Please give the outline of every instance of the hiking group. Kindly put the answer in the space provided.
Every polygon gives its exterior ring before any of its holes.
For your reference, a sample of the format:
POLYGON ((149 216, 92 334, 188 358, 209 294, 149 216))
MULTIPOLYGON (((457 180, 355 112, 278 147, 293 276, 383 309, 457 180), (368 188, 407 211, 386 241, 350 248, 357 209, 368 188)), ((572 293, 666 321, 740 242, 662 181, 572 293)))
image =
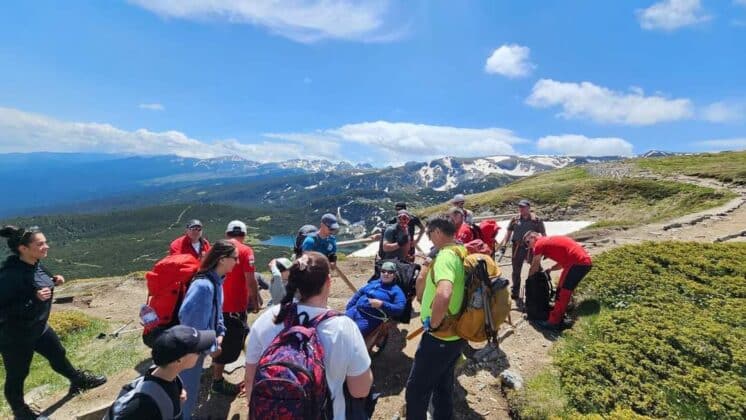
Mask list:
MULTIPOLYGON (((375 405, 371 359, 374 346, 381 350, 387 341, 389 328, 399 322, 408 323, 413 314, 413 300, 418 300, 422 334, 405 386, 406 419, 426 419, 429 405, 434 419, 453 419, 454 370, 468 340, 497 346, 497 331, 511 310, 507 284, 512 284, 510 295, 541 328, 560 329, 573 290, 591 268, 591 259, 579 244, 564 236, 549 237, 526 199, 518 202, 519 214, 510 220, 503 240, 497 243, 498 224, 493 219, 476 223, 474 214, 464 208, 465 197, 457 193, 448 211, 422 221, 407 211, 406 202, 395 203, 395 216, 382 232, 373 276, 367 284, 354 292, 343 313, 328 308, 333 269, 346 281, 344 274, 336 268, 338 220, 333 214, 323 214, 319 226, 305 225, 298 231, 292 259, 282 257, 269 261, 270 284, 260 284, 252 248, 246 244, 247 225, 237 219, 228 223, 224 238, 211 243, 205 238, 200 220, 188 221, 185 233, 170 244, 169 253, 146 274, 148 298, 140 310, 144 343, 150 347, 154 365, 142 376, 124 386, 104 417, 111 419, 189 419, 196 416, 204 363, 208 354, 211 361, 211 393, 235 397, 242 393, 246 395, 250 419, 370 419, 375 405), (224 378, 225 366, 236 361, 245 350, 245 378, 235 385, 224 378), (498 263, 506 251, 511 241, 512 282, 501 277, 498 263), (549 272, 562 269, 555 306, 551 308, 549 272), (261 311, 260 288, 268 289, 271 298, 266 308, 249 327, 247 314, 261 311), (521 271, 525 262, 530 264, 524 304, 521 300, 521 271), (429 253, 421 250, 418 244, 425 234, 432 243, 429 253), (541 259, 550 258, 557 264, 543 271, 541 259)), ((72 367, 54 330, 48 324, 54 287, 64 281, 63 276, 49 274, 40 263, 50 248, 38 228, 21 229, 7 226, 0 231, 12 253, 0 269, 0 347, 6 372, 5 395, 16 419, 45 419, 23 402, 23 386, 34 351, 47 358, 53 369, 70 380, 72 393, 102 385, 107 379, 72 367)))

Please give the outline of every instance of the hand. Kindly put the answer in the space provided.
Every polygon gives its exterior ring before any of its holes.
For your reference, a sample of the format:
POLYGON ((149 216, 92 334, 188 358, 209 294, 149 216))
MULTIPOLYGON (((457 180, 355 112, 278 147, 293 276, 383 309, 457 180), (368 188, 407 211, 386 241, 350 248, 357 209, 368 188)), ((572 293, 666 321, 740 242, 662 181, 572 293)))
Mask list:
POLYGON ((52 290, 48 287, 47 287, 37 290, 36 294, 37 298, 41 301, 46 301, 50 299, 52 295, 52 290))
POLYGON ((423 321, 423 329, 425 332, 429 332, 431 329, 430 321, 431 319, 430 317, 426 317, 423 321))
POLYGON ((180 400, 182 403, 186 401, 187 399, 187 391, 184 389, 183 388, 180 396, 180 400))
POLYGON ((274 266, 275 268, 275 263, 276 259, 272 259, 268 264, 268 266, 270 269, 271 270, 274 266))
POLYGON ((374 308, 378 308, 377 309, 381 307, 383 303, 384 302, 378 299, 368 299, 369 304, 374 308))
POLYGON ((65 281, 64 277, 61 275, 56 275, 52 277, 52 278, 56 286, 57 284, 58 286, 64 283, 65 281))

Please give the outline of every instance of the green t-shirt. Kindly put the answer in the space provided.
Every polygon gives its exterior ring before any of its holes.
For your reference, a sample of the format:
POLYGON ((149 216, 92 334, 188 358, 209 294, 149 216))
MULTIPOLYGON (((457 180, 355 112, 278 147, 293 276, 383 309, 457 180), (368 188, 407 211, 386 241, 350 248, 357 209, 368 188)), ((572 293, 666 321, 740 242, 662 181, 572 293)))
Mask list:
MULTIPOLYGON (((464 282, 465 276, 462 259, 458 253, 462 255, 466 255, 466 249, 461 245, 446 247, 439 251, 430 270, 426 278, 426 283, 422 299, 421 311, 420 315, 422 320, 431 316, 432 309, 431 308, 437 287, 436 283, 442 280, 449 281, 453 284, 453 289, 448 308, 449 315, 458 313, 461 307, 464 296, 464 282)), ((448 341, 454 341, 460 338, 457 336, 452 336, 441 339, 448 341)))

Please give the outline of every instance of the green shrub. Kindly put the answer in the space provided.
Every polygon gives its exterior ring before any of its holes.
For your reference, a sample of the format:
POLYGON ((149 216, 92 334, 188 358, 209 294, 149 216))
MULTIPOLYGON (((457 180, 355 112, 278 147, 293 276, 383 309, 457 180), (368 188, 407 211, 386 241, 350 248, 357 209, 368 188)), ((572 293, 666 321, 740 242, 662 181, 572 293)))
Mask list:
POLYGON ((657 417, 688 418, 743 418, 746 414, 746 290, 746 244, 710 245, 669 242, 622 247, 604 254, 594 262, 594 268, 578 289, 579 294, 598 299, 604 308, 589 328, 570 332, 567 345, 560 346, 555 362, 559 369, 562 388, 572 407, 583 413, 610 413, 619 408, 630 409, 639 414, 657 417))
POLYGON ((81 312, 75 311, 57 311, 50 314, 49 323, 61 339, 64 339, 74 333, 90 328, 93 324, 93 320, 89 317, 81 312))

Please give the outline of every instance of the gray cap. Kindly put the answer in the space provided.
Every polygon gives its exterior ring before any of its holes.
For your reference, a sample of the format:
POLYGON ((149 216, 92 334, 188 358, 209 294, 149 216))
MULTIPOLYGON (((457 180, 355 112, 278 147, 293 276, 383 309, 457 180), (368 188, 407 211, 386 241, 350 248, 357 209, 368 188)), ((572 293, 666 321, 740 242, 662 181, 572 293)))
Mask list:
POLYGON ((191 228, 196 226, 203 227, 203 226, 200 220, 196 219, 191 219, 186 225, 187 228, 191 228))
POLYGON ((396 266, 393 262, 389 261, 387 261, 383 263, 381 267, 381 270, 390 271, 396 271, 396 266))
POLYGON ((339 225, 337 221, 337 218, 332 214, 328 213, 323 215, 321 219, 321 223, 325 225, 330 229, 335 230, 339 229, 339 225))
POLYGON ((519 207, 529 207, 531 206, 530 202, 526 199, 523 199, 519 201, 518 204, 519 207))
POLYGON ((397 212, 397 218, 401 218, 402 216, 406 216, 406 217, 411 219, 411 217, 410 213, 406 210, 402 209, 397 212))
POLYGON ((456 194, 451 201, 454 203, 456 203, 465 202, 465 198, 464 194, 456 194))

